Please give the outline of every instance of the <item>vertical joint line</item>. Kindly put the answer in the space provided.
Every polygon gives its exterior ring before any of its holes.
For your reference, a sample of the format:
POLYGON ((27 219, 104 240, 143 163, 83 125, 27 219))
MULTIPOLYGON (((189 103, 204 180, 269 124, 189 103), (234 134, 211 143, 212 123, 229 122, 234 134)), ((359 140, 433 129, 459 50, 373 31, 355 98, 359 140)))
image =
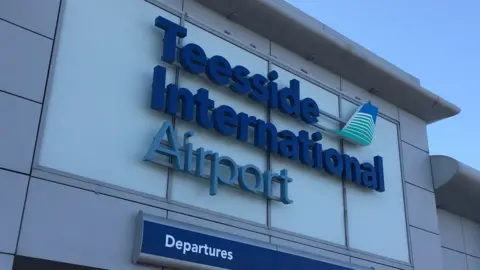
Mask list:
POLYGON ((25 216, 25 211, 30 189, 30 184, 32 180, 33 167, 36 163, 36 158, 38 147, 39 142, 42 135, 43 130, 42 126, 44 122, 43 119, 44 115, 44 111, 46 107, 47 89, 49 88, 50 78, 53 72, 53 63, 55 59, 56 54, 59 31, 59 27, 61 23, 63 15, 63 10, 64 8, 63 1, 58 2, 58 9, 56 13, 56 21, 50 54, 49 59, 49 63, 45 80, 43 95, 41 106, 40 114, 38 120, 37 129, 30 167, 22 210, 20 222, 15 246, 15 254, 18 254, 18 249, 20 237, 23 227, 23 220, 25 216))
MULTIPOLYGON (((270 228, 271 228, 271 200, 267 198, 267 227, 270 228)), ((271 155, 270 151, 267 150, 266 152, 267 166, 267 171, 270 171, 271 169, 271 155)), ((266 114, 267 122, 270 122, 271 120, 271 111, 270 106, 267 105, 266 108, 266 114)), ((267 65, 267 73, 271 71, 272 67, 271 68, 272 65, 271 60, 268 60, 267 65)))
MULTIPOLYGON (((348 250, 350 247, 349 238, 348 217, 347 193, 347 191, 345 183, 345 179, 342 178, 342 196, 343 208, 344 228, 344 232, 345 244, 348 250)), ((340 95, 338 98, 339 116, 341 116, 342 110, 342 98, 340 95)), ((345 155, 344 141, 343 139, 340 139, 340 152, 345 155)), ((338 128, 342 128, 342 124, 338 122, 338 128)), ((340 82, 341 84, 341 79, 340 82)))
POLYGON ((403 198, 404 208, 404 213, 406 230, 407 238, 407 242, 409 258, 409 262, 413 265, 413 253, 411 235, 409 215, 408 216, 409 210, 408 205, 407 200, 408 202, 408 196, 406 191, 406 187, 404 167, 404 163, 403 150, 401 146, 402 145, 401 136, 400 138, 401 130, 401 126, 398 124, 396 124, 397 128, 397 143, 399 152, 400 168, 401 177, 402 185, 403 198))
MULTIPOLYGON (((465 237, 464 224, 464 219, 463 217, 459 217, 460 219, 462 235, 462 239, 463 245, 465 252, 466 254, 467 252, 465 237)), ((467 264, 468 266, 468 261, 467 256, 465 256, 466 262, 467 260, 467 264)))
MULTIPOLYGON (((173 168, 168 167, 170 168, 167 168, 167 194, 166 192, 167 201, 170 201, 172 196, 173 180, 174 172, 173 168)), ((179 66, 175 66, 175 77, 174 81, 177 86, 179 85, 180 73, 180 67, 179 66)), ((185 19, 185 14, 183 11, 182 14, 180 18, 180 25, 184 27, 185 19)), ((175 129, 176 126, 176 122, 177 118, 174 114, 171 119, 172 120, 172 124, 175 129)), ((178 38, 177 43, 181 48, 183 44, 183 39, 178 38)), ((169 161, 171 164, 173 161, 171 157, 170 156, 169 161)), ((178 51, 177 49, 176 56, 178 60, 178 51)), ((178 135, 176 131, 175 132, 174 136, 178 135)), ((182 2, 182 11, 183 9, 183 0, 182 2)))

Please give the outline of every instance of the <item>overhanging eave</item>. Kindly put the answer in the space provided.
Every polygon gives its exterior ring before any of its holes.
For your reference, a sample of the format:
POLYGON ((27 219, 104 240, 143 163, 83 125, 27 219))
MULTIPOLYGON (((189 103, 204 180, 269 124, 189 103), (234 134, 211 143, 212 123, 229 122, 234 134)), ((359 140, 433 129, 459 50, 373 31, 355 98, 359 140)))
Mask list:
POLYGON ((216 0, 196 0, 201 4, 229 18, 239 24, 304 57, 317 55, 313 62, 343 77, 366 90, 376 89, 375 95, 424 120, 429 124, 455 115, 461 111, 458 107, 436 95, 421 86, 418 79, 352 41, 320 22, 299 10, 283 0, 244 0, 238 1, 216 0))
POLYGON ((435 194, 437 207, 441 208, 458 215, 480 223, 480 195, 480 171, 476 170, 471 167, 452 158, 447 156, 435 155, 431 157, 435 194))

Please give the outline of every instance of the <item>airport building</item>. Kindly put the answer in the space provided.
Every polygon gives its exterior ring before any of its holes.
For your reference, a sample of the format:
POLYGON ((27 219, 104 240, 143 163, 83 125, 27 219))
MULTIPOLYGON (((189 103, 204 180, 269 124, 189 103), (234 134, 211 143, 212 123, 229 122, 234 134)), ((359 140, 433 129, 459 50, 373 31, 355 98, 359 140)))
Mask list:
POLYGON ((0 269, 29 270, 111 269, 116 270, 168 269, 437 270, 480 270, 480 172, 448 156, 436 156, 429 153, 426 125, 457 115, 461 109, 421 86, 420 81, 282 0, 6 0, 0 1, 0 251, 0 269))

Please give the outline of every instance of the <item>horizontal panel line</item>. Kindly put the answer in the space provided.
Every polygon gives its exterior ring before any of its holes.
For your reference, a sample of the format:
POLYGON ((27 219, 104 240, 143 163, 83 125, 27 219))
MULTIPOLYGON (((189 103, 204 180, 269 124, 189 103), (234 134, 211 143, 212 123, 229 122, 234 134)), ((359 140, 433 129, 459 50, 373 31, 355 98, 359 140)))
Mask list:
POLYGON ((479 259, 480 259, 480 256, 473 255, 465 252, 456 250, 442 245, 441 247, 451 251, 455 252, 468 256, 473 257, 479 259))
POLYGON ((3 21, 10 24, 18 27, 35 34, 48 39, 54 41, 52 40, 54 39, 49 37, 32 30, 18 24, 12 22, 8 20, 1 18, 0 17, 0 21, 3 21))
MULTIPOLYGON (((340 118, 340 117, 327 112, 321 109, 319 109, 319 114, 324 116, 338 123, 345 125, 346 123, 345 121, 340 118)), ((173 64, 167 64, 174 67, 182 68, 183 67, 178 61, 174 61, 173 64)), ((201 74, 197 76, 208 82, 210 82, 206 75, 202 74, 201 74)), ((312 123, 314 124, 306 124, 319 128, 318 124, 316 123, 312 123)), ((229 87, 227 86, 218 86, 224 88, 225 88, 230 91, 229 87)), ((181 45, 177 44, 177 49, 181 49, 182 47, 181 45)), ((324 88, 319 86, 318 87, 323 89, 324 91, 328 91, 324 88)), ((262 105, 262 103, 258 102, 256 102, 260 105, 262 105)), ((271 108, 267 105, 263 106, 269 108, 271 108)), ((243 95, 239 95, 240 98, 243 95)), ((288 71, 286 71, 290 73, 292 72, 288 71)), ((183 71, 181 72, 185 72, 187 71, 183 71)), ((206 89, 210 91, 212 90, 206 89)), ((342 97, 338 97, 339 99, 342 97)))
POLYGON ((28 98, 12 93, 4 90, 0 89, 0 92, 13 96, 29 101, 42 105, 42 103, 28 98))
POLYGON ((430 230, 420 228, 416 226, 410 224, 409 226, 416 229, 421 230, 428 233, 440 236, 440 234, 435 232, 429 231, 430 230))
MULTIPOLYGON (((401 141, 408 145, 409 145, 415 148, 424 152, 429 153, 429 151, 421 148, 410 143, 402 139, 401 140, 401 141)), ((402 129, 401 125, 400 128, 401 129, 402 129)))
MULTIPOLYGON (((222 31, 200 21, 198 19, 187 16, 185 21, 189 22, 205 31, 246 51, 266 61, 269 61, 273 64, 323 89, 341 98, 343 98, 347 101, 358 106, 364 103, 364 101, 359 101, 351 94, 343 91, 341 87, 338 89, 314 78, 291 66, 270 53, 271 54, 264 53, 253 48, 248 44, 232 36, 226 34, 222 31)), ((144 0, 144 1, 153 5, 178 17, 182 17, 182 14, 188 14, 184 11, 170 6, 157 0, 144 0)), ((398 125, 400 121, 380 111, 377 114, 386 120, 398 125)), ((338 119, 338 122, 345 124, 344 120, 338 119)), ((339 75, 340 79, 340 86, 343 77, 339 75)))
POLYGON ((156 198, 146 196, 140 192, 132 191, 132 193, 119 189, 114 189, 107 184, 101 189, 96 187, 99 185, 71 176, 71 177, 55 174, 46 170, 37 169, 37 171, 46 173, 46 175, 38 176, 40 175, 32 176, 40 181, 45 181, 56 184, 89 192, 91 192, 118 199, 155 208, 173 212, 226 225, 255 233, 283 239, 287 241, 317 248, 336 253, 363 259, 378 263, 381 261, 388 266, 389 262, 393 266, 400 264, 405 264, 389 258, 361 251, 353 250, 333 244, 327 241, 306 236, 300 236, 295 233, 288 233, 283 230, 268 229, 262 225, 245 220, 236 218, 206 209, 201 209, 201 214, 197 214, 197 207, 193 206, 188 206, 183 203, 174 203, 156 198), (78 183, 86 183, 92 185, 91 187, 79 186, 78 183), (306 243, 308 242, 320 245, 318 246, 306 243), (249 228, 242 226, 247 224, 249 228), (111 194, 109 190, 115 191, 111 194), (132 194, 134 197, 127 196, 132 194), (227 223, 231 221, 233 224, 227 223))
POLYGON ((412 183, 407 180, 405 180, 406 184, 407 182, 408 184, 416 187, 429 192, 431 193, 435 193, 434 192, 433 190, 430 190, 426 188, 419 186, 416 184, 412 183))
POLYGON ((28 173, 23 172, 10 169, 6 168, 5 168, 2 166, 0 166, 0 170, 4 170, 10 172, 23 175, 31 177, 30 176, 30 174, 28 173))

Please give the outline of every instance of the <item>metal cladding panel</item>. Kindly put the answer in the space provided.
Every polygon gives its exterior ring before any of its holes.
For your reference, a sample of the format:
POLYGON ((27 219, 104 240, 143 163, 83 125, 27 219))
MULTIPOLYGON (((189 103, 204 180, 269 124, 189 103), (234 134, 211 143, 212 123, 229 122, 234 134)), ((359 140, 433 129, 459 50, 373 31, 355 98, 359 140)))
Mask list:
MULTIPOLYGON (((97 181, 101 181, 161 197, 166 197, 167 181, 167 168, 153 167, 143 163, 142 159, 160 124, 170 116, 157 114, 148 107, 151 90, 153 67, 161 63, 162 42, 163 32, 154 27, 154 19, 161 15, 178 22, 179 18, 146 2, 140 1, 65 1, 53 75, 50 79, 49 97, 43 125, 43 133, 40 141, 37 162, 39 166, 79 176, 97 181)), ((167 73, 167 82, 174 82, 175 68, 169 67, 167 73)))
MULTIPOLYGON (((400 156, 397 132, 397 125, 378 116, 375 131, 375 138, 370 145, 361 147, 348 143, 344 143, 345 153, 358 158, 360 162, 369 161, 375 155, 383 156, 383 167, 385 179, 385 191, 381 193, 373 192, 369 190, 360 189, 355 185, 345 182, 349 239, 351 247, 405 262, 409 262, 409 254, 404 202, 403 185, 400 163, 400 156)), ((341 103, 342 117, 348 116, 357 109, 357 106, 343 99, 341 103)))
POLYGON ((450 157, 438 155, 433 155, 431 159, 436 201, 437 206, 450 212, 480 223, 480 212, 477 210, 480 206, 480 199, 478 195, 480 192, 480 172, 473 168, 450 157))

